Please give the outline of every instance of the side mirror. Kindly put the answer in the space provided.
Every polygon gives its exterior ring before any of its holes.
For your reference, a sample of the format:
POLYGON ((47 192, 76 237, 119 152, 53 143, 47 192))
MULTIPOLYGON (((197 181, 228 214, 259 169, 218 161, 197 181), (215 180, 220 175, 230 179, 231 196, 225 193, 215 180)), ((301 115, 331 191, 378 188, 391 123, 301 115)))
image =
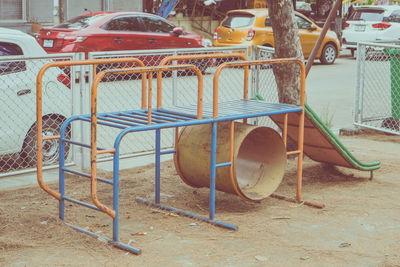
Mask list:
POLYGON ((182 35, 184 31, 182 27, 175 27, 174 29, 173 27, 172 33, 177 36, 178 36, 182 35))
POLYGON ((314 31, 317 30, 317 27, 315 26, 311 26, 307 29, 310 31, 314 31))

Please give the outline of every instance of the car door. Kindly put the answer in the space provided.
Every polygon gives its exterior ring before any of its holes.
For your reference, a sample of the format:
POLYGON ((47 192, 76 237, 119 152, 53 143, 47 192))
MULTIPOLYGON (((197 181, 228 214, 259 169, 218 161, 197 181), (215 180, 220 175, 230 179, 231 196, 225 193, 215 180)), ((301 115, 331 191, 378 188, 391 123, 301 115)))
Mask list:
POLYGON ((132 15, 122 15, 114 18, 109 22, 102 27, 106 31, 105 36, 109 43, 109 50, 117 51, 124 50, 136 50, 149 49, 147 39, 147 34, 138 16, 132 15))
POLYGON ((149 49, 159 49, 180 48, 184 48, 193 47, 193 41, 188 39, 183 35, 178 36, 171 33, 175 27, 173 24, 169 23, 161 18, 153 16, 142 16, 141 19, 145 28, 147 36, 147 44, 149 49))
POLYGON ((315 26, 312 22, 296 14, 295 17, 298 27, 300 39, 304 57, 308 58, 320 34, 320 32, 319 28, 315 26))
MULTIPOLYGON (((27 130, 25 129, 30 127, 32 120, 36 116, 30 111, 34 110, 35 100, 35 94, 31 85, 34 85, 35 78, 32 81, 27 73, 27 64, 25 61, 16 59, 10 60, 0 60, 0 101, 3 105, 0 105, 0 155, 11 153, 18 152, 22 143, 27 130)), ((0 58, 23 55, 23 51, 17 43, 10 41, 0 41, 0 58)))

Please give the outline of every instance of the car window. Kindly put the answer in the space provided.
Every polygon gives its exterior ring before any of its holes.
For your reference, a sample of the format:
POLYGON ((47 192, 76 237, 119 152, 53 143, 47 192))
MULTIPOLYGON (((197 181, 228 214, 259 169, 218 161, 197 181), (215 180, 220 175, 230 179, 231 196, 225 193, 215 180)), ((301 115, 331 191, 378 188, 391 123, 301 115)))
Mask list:
POLYGON ((296 24, 297 22, 298 29, 309 29, 311 25, 312 24, 308 21, 299 16, 295 16, 296 24))
POLYGON ((238 28, 251 26, 254 22, 255 18, 254 16, 250 14, 248 14, 240 13, 242 14, 236 13, 232 14, 228 14, 228 15, 223 21, 221 25, 225 27, 232 28, 238 28))
POLYGON ((349 16, 348 20, 359 21, 381 21, 383 20, 384 12, 383 10, 371 9, 360 9, 355 11, 349 16))
POLYGON ((142 17, 143 24, 147 32, 162 33, 170 33, 175 27, 175 26, 155 17, 142 17))
POLYGON ((385 17, 383 20, 383 21, 388 22, 396 22, 400 23, 400 10, 396 10, 392 12, 389 17, 385 17))
POLYGON ((56 28, 77 29, 77 30, 86 28, 101 19, 102 19, 109 14, 99 14, 101 15, 89 16, 79 16, 75 17, 56 26, 53 28, 56 28))
POLYGON ((138 17, 129 16, 127 17, 119 17, 115 18, 105 25, 104 29, 106 30, 117 31, 144 31, 140 21, 138 17))
MULTIPOLYGON (((24 61, 2 62, 0 60, 0 75, 4 75, 6 74, 18 72, 27 70, 26 69, 25 63, 24 61)), ((22 50, 17 44, 6 42, 0 42, 0 56, 12 56, 23 55, 23 51, 22 50)))

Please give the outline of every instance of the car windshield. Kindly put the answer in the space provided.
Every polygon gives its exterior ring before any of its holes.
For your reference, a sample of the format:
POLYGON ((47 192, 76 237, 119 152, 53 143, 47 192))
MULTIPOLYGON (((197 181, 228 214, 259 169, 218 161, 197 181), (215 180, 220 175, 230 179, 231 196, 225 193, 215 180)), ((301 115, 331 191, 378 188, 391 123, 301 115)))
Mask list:
POLYGON ((231 28, 235 28, 246 27, 252 25, 255 19, 253 15, 249 14, 245 14, 241 13, 241 14, 236 13, 234 14, 228 14, 228 15, 224 20, 221 25, 225 27, 231 28))
POLYGON ((372 9, 360 9, 358 10, 357 10, 353 13, 351 15, 348 19, 348 20, 359 21, 357 20, 366 21, 382 21, 384 16, 384 10, 372 9))
POLYGON ((93 24, 99 20, 105 17, 108 14, 100 14, 102 15, 90 16, 78 16, 73 18, 54 27, 55 28, 75 29, 83 29, 93 24))

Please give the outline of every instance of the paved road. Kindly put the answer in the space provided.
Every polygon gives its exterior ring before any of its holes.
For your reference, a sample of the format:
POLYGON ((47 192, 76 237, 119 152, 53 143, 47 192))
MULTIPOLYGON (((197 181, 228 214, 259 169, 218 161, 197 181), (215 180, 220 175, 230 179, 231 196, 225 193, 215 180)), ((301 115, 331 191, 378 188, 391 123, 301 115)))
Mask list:
POLYGON ((342 56, 336 60, 335 65, 321 65, 318 60, 312 67, 307 78, 306 83, 307 101, 308 103, 320 117, 324 117, 324 114, 328 114, 328 116, 332 116, 332 128, 335 133, 341 128, 345 128, 352 127, 353 121, 354 97, 354 92, 356 84, 356 59, 350 57, 350 53, 346 51, 342 51, 342 56))

